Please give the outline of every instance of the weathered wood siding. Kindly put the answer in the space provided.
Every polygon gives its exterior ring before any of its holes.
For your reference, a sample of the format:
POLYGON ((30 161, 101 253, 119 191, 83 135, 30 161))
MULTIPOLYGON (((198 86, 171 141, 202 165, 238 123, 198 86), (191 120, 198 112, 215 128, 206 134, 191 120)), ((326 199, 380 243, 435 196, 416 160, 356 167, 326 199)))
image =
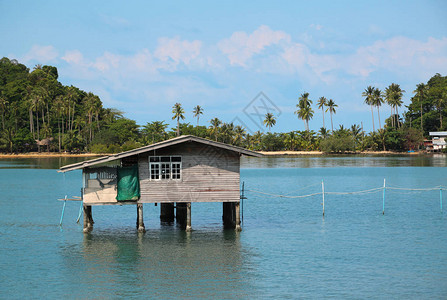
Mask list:
POLYGON ((97 179, 91 179, 86 181, 86 186, 84 190, 83 200, 85 204, 108 204, 119 203, 116 199, 117 193, 117 187, 115 182, 109 179, 101 179, 102 187, 97 179))
MULTIPOLYGON (((139 203, 197 202, 240 202, 240 158, 238 154, 230 151, 194 142, 189 142, 146 153, 139 154, 137 162, 139 166, 140 191, 141 197, 139 203), (182 156, 181 180, 150 180, 148 156, 175 156, 182 156)), ((92 205, 111 204, 121 203, 116 200, 117 193, 116 182, 108 179, 101 179, 101 183, 96 179, 85 180, 86 185, 83 197, 84 203, 92 205)))
POLYGON ((186 143, 138 155, 139 171, 141 194, 141 198, 139 202, 143 203, 190 202, 238 202, 240 199, 240 167, 239 154, 226 150, 193 142, 186 143), (182 161, 181 180, 150 180, 148 156, 168 156, 170 155, 178 155, 182 157, 182 161))

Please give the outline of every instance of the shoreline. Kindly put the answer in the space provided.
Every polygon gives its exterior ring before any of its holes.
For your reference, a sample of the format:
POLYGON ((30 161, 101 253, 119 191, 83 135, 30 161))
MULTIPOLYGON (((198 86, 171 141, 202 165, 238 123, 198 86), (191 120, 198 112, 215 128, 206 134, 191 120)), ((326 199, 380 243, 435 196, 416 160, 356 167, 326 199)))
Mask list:
MULTIPOLYGON (((328 154, 320 151, 256 151, 266 156, 312 156, 310 155, 319 156, 348 155, 404 155, 408 156, 413 155, 432 154, 424 151, 414 152, 403 152, 381 151, 369 151, 357 152, 335 153, 328 154)), ((98 157, 105 156, 113 154, 81 153, 83 154, 59 153, 52 153, 44 152, 40 153, 34 152, 29 153, 9 154, 4 153, 0 153, 0 159, 11 158, 57 158, 74 157, 72 158, 81 157, 98 157)))

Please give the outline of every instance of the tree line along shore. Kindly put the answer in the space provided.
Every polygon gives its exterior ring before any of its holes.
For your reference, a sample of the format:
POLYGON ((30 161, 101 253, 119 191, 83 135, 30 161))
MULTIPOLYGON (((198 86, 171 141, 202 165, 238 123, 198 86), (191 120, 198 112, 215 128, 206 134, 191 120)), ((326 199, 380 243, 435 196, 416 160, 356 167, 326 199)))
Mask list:
POLYGON ((89 155, 96 153, 115 153, 125 151, 181 135, 193 135, 258 151, 304 154, 310 151, 314 153, 352 153, 378 151, 403 152, 422 149, 424 140, 430 131, 446 131, 447 123, 442 121, 447 112, 445 106, 447 99, 447 77, 437 73, 425 83, 416 84, 414 91, 404 91, 395 82, 382 89, 371 86, 366 87, 364 91, 359 91, 359 100, 370 107, 373 126, 373 131, 366 133, 360 124, 341 125, 336 129, 333 124, 338 108, 335 100, 321 96, 316 98, 304 92, 298 96, 295 113, 298 119, 304 121, 305 129, 288 132, 272 132, 277 120, 275 114, 267 113, 264 120, 267 131, 250 134, 241 126, 222 121, 217 117, 212 118, 208 124, 200 124, 201 117, 206 113, 205 109, 198 105, 187 110, 178 102, 172 108, 172 119, 177 123, 173 129, 163 120, 152 120, 141 126, 131 119, 124 117, 124 113, 116 109, 104 107, 99 97, 91 92, 87 92, 73 86, 66 86, 59 82, 57 67, 37 65, 31 70, 16 60, 3 57, 0 61, 0 152, 28 155, 35 152, 48 155, 65 155, 85 153, 89 155), (317 112, 323 115, 321 127, 317 132, 309 129, 309 122, 317 112), (410 104, 402 108, 402 98, 405 93, 412 93, 410 104), (187 116, 194 118, 193 125, 184 121, 187 116))

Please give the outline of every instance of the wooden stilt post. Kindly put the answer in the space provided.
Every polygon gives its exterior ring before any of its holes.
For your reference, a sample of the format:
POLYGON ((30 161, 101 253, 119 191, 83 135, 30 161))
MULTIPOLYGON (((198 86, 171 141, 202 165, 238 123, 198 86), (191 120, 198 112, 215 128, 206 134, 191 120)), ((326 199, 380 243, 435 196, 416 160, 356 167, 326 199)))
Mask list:
POLYGON ((186 205, 186 211, 187 209, 186 216, 186 231, 188 232, 192 230, 191 223, 191 202, 188 202, 186 205))
POLYGON ((222 220, 225 228, 226 218, 226 206, 225 202, 222 202, 222 220))
POLYGON ((84 233, 88 233, 88 219, 87 206, 85 205, 83 205, 83 231, 84 233))
POLYGON ((234 228, 235 224, 234 207, 234 203, 232 202, 223 202, 223 216, 222 216, 224 228, 234 228))
POLYGON ((186 222, 186 203, 181 203, 177 202, 175 206, 176 209, 175 218, 177 221, 181 226, 185 226, 186 222))
POLYGON ((175 215, 174 212, 174 203, 161 203, 160 206, 160 220, 163 222, 173 222, 174 220, 175 215))
POLYGON ((138 220, 140 219, 139 216, 139 208, 137 203, 136 209, 137 207, 137 213, 136 224, 136 228, 138 231, 140 221, 138 220))
POLYGON ((240 202, 236 202, 238 203, 235 203, 235 229, 236 231, 240 231, 242 230, 241 226, 240 211, 240 202))
POLYGON ((90 204, 88 207, 88 224, 89 222, 88 226, 90 229, 91 232, 93 229, 93 225, 94 223, 92 215, 92 207, 90 204))
POLYGON ((85 205, 84 203, 83 208, 84 215, 83 222, 83 231, 84 233, 88 233, 93 229, 93 225, 92 210, 90 205, 85 205))
POLYGON ((138 232, 144 233, 146 231, 143 219, 143 204, 137 204, 137 212, 138 228, 138 232))

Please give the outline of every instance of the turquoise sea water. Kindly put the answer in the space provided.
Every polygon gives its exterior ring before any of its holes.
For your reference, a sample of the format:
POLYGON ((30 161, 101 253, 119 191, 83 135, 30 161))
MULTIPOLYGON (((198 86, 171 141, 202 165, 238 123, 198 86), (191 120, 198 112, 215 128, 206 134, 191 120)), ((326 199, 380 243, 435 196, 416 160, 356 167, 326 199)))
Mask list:
POLYGON ((186 233, 175 225, 159 224, 159 207, 144 205, 144 217, 147 233, 142 236, 135 231, 136 206, 93 207, 95 226, 91 234, 84 236, 81 225, 75 223, 80 203, 67 202, 63 227, 58 226, 63 204, 57 198, 80 195, 81 173, 76 171, 61 175, 54 168, 72 161, 0 160, 0 299, 46 298, 53 299, 64 297, 70 299, 89 298, 188 298, 251 299, 256 298, 419 299, 445 299, 447 295, 447 191, 444 191, 444 214, 440 210, 439 191, 411 191, 390 190, 386 192, 385 215, 382 215, 382 190, 369 194, 325 195, 325 218, 322 217, 321 195, 304 198, 276 198, 251 191, 288 195, 302 195, 320 192, 323 179, 327 193, 365 190, 382 186, 385 177, 388 187, 423 188, 447 185, 447 156, 440 155, 421 157, 315 157, 244 159, 240 177, 245 183, 247 200, 243 203, 243 231, 239 233, 223 229, 221 222, 222 206, 217 204, 192 204, 192 233, 186 233))

